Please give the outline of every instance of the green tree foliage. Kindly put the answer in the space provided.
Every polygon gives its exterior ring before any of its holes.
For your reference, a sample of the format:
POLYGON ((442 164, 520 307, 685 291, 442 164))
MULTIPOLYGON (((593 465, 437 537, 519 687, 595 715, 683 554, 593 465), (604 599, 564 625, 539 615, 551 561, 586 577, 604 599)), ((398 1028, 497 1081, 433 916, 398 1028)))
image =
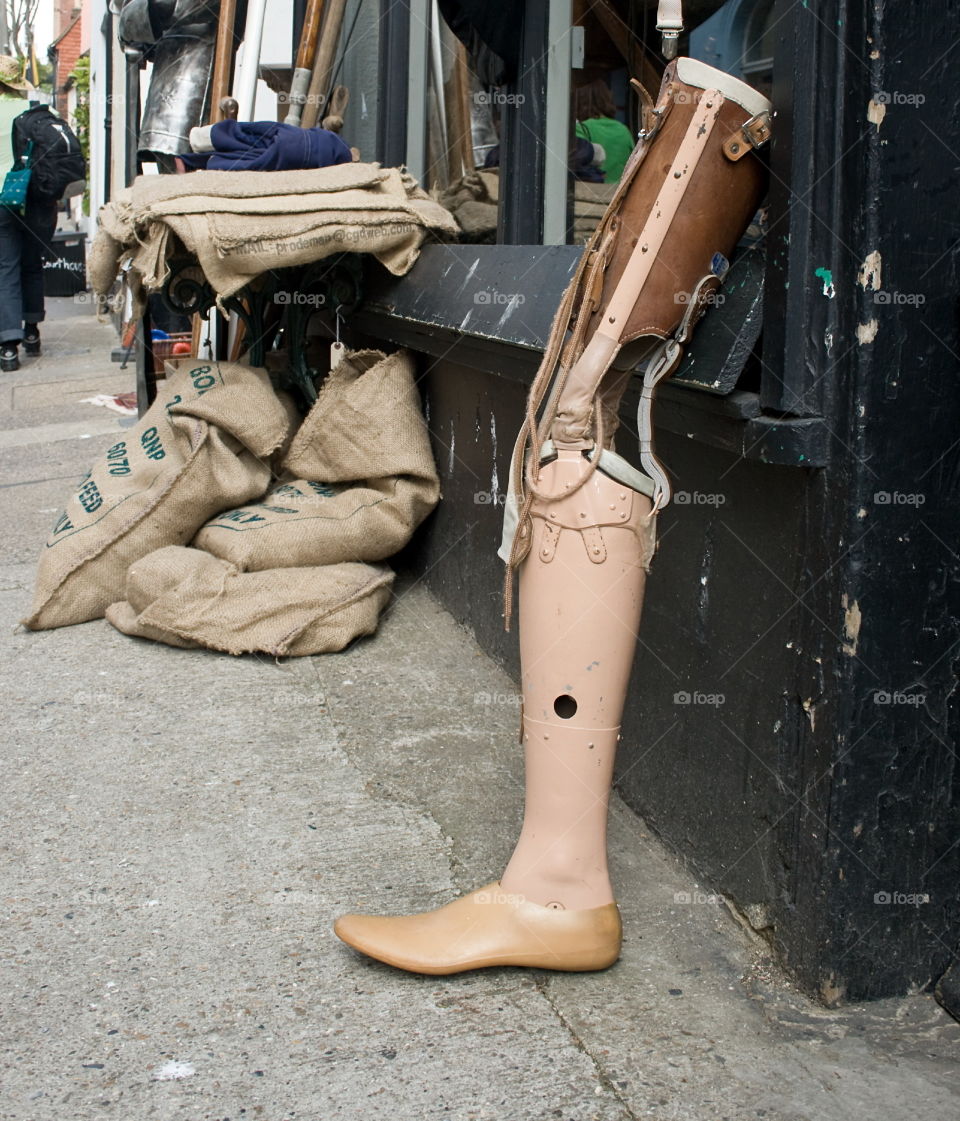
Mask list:
MULTIPOLYGON (((78 94, 71 124, 80 143, 83 154, 89 166, 90 151, 90 59, 88 54, 79 58, 70 76, 78 94)), ((83 197, 83 214, 89 214, 90 210, 89 187, 83 197)))

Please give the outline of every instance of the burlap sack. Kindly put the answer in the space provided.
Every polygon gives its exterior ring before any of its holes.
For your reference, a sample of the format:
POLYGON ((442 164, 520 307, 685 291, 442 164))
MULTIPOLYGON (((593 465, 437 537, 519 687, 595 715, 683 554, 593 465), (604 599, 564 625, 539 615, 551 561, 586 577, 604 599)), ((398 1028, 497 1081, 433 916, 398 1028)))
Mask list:
POLYGON ((261 503, 222 513, 202 527, 192 544, 249 571, 280 567, 383 560, 402 548, 439 499, 439 482, 414 380, 412 358, 403 350, 389 357, 371 350, 352 353, 329 375, 314 406, 296 434, 282 466, 297 477, 274 486, 261 503))
POLYGON ((273 269, 283 269, 315 262, 329 255, 349 251, 370 254, 395 275, 404 275, 412 266, 427 235, 456 238, 458 229, 450 214, 423 191, 412 177, 398 170, 357 163, 305 171, 243 172, 199 171, 187 176, 142 176, 99 211, 100 228, 130 251, 131 271, 149 291, 156 291, 168 279, 171 256, 184 248, 195 257, 209 283, 221 299, 236 293, 251 279, 273 269))
POLYGON ((33 629, 51 628, 102 617, 108 605, 121 597, 124 576, 131 563, 167 544, 185 544, 212 514, 263 495, 272 478, 267 458, 287 438, 290 422, 264 371, 239 364, 197 362, 160 386, 160 395, 146 415, 119 440, 91 470, 68 503, 41 555, 31 615, 23 623, 33 629))
POLYGON ((388 602, 394 575, 387 567, 355 564, 242 573, 233 565, 194 548, 164 547, 130 566, 126 579, 126 601, 112 604, 106 611, 107 621, 124 633, 182 647, 201 646, 233 654, 261 652, 275 656, 308 655, 341 650, 356 637, 375 632, 380 614, 388 602))
POLYGON ((124 251, 123 246, 105 230, 99 230, 86 257, 86 275, 88 284, 94 292, 103 296, 108 295, 118 274, 120 261, 124 251))

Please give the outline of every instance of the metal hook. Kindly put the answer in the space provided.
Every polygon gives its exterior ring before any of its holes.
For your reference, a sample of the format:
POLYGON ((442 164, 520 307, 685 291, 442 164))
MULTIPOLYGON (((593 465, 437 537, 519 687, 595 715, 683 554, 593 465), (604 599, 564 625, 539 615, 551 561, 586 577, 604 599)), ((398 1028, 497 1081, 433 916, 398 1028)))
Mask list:
POLYGON ((345 348, 341 342, 340 337, 340 330, 342 318, 341 314, 342 303, 335 308, 335 339, 331 349, 331 357, 330 366, 331 370, 336 369, 345 356, 345 348))

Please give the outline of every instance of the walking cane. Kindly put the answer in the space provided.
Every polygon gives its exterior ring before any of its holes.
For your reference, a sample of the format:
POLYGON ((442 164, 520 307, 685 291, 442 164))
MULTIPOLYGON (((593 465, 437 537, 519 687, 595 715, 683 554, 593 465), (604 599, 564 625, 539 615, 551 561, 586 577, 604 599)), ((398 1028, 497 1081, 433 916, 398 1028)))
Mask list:
POLYGON ((306 102, 311 81, 313 65, 317 50, 321 23, 324 9, 324 0, 309 0, 299 45, 295 68, 289 95, 289 108, 284 123, 291 125, 300 125, 302 108, 306 102))

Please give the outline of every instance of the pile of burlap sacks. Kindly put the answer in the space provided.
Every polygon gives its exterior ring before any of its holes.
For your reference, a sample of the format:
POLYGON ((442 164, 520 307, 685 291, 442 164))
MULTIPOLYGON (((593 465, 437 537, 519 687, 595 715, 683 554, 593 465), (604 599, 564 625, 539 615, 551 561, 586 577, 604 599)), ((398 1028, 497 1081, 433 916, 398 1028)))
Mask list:
POLYGON ((188 175, 142 176, 100 210, 97 234, 87 260, 87 277, 95 293, 106 297, 121 270, 133 293, 135 310, 139 314, 147 292, 159 291, 169 276, 171 258, 191 254, 219 299, 230 297, 264 272, 309 264, 339 252, 369 253, 394 275, 404 275, 412 266, 426 237, 456 238, 458 229, 450 214, 420 188, 413 178, 400 170, 367 163, 353 163, 312 170, 256 172, 199 171, 188 175))
POLYGON ((439 499, 439 485, 409 354, 367 350, 349 353, 327 377, 311 410, 303 420, 288 397, 275 391, 266 371, 238 363, 190 363, 162 384, 152 408, 94 466, 76 488, 42 552, 31 614, 23 623, 31 629, 53 628, 104 617, 121 632, 184 647, 200 646, 236 654, 306 655, 343 649, 353 638, 373 632, 390 596, 394 573, 381 562, 402 548, 439 499))

